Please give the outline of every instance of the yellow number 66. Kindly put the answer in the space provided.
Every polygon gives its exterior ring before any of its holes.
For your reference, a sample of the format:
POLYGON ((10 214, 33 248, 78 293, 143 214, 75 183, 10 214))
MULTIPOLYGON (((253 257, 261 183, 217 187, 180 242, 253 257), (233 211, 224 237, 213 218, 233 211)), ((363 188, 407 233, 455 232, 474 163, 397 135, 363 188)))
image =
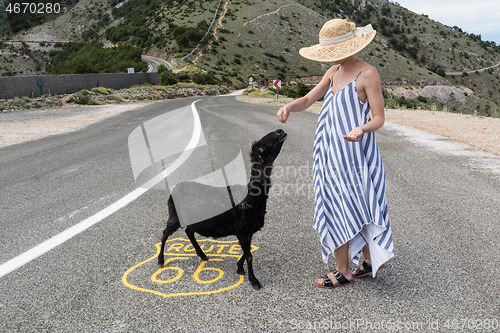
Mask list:
MULTIPOLYGON (((185 271, 181 268, 173 266, 166 266, 171 262, 175 260, 185 260, 190 258, 182 257, 173 257, 165 261, 165 266, 157 270, 151 277, 152 282, 162 284, 167 284, 175 281, 182 277, 185 271), (177 271, 177 275, 171 279, 165 280, 158 279, 158 275, 166 270, 172 270, 177 271)), ((207 261, 202 261, 192 276, 194 280, 198 283, 203 284, 209 284, 217 281, 221 279, 224 275, 224 271, 217 268, 205 267, 207 261), (200 280, 200 273, 204 271, 215 271, 219 274, 215 278, 208 280, 200 280)), ((211 258, 210 261, 223 261, 223 259, 211 258)))
MULTIPOLYGON (((216 268, 204 267, 207 262, 206 261, 202 261, 199 266, 196 270, 194 274, 192 275, 195 281, 201 284, 209 284, 217 281, 223 277, 224 273, 224 271, 220 269, 216 268), (203 271, 214 271, 218 272, 218 276, 213 279, 204 281, 199 278, 199 274, 203 271)), ((223 261, 223 259, 211 258, 210 261, 223 261)))

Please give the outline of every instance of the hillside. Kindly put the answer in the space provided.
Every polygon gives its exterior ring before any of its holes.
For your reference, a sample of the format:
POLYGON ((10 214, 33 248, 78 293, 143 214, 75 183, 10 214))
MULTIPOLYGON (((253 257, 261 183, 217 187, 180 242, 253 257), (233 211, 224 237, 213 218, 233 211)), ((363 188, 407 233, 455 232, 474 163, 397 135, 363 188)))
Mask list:
MULTIPOLYGON (((267 82, 271 78, 281 78, 288 81, 298 77, 320 76, 329 64, 320 64, 304 59, 297 54, 299 48, 317 43, 318 31, 326 20, 336 17, 347 18, 362 26, 370 22, 378 32, 374 42, 359 54, 362 59, 377 67, 383 82, 387 84, 448 84, 465 85, 477 94, 500 104, 500 66, 478 74, 447 76, 445 72, 475 70, 500 63, 500 47, 494 43, 481 41, 479 36, 465 33, 458 27, 448 27, 425 16, 414 13, 396 4, 382 0, 367 1, 369 5, 361 6, 361 0, 272 0, 268 1, 230 0, 124 0, 81 0, 64 8, 64 13, 40 25, 27 24, 26 28, 10 35, 3 35, 2 39, 46 42, 51 41, 84 40, 97 39, 106 44, 130 43, 143 49, 144 53, 164 58, 171 62, 177 70, 209 71, 224 82, 245 85, 250 75, 260 82, 267 82), (198 51, 186 61, 180 60, 193 50, 209 29, 198 51)), ((4 75, 34 74, 45 71, 49 50, 57 48, 58 44, 34 43, 14 45, 0 42, 0 72, 4 75)))

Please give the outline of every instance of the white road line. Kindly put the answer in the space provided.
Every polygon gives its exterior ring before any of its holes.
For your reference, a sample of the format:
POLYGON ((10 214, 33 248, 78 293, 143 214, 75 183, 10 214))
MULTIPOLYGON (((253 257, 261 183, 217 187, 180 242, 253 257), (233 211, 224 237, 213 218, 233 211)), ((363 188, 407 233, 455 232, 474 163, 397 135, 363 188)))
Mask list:
POLYGON ((173 163, 162 172, 141 186, 109 206, 103 209, 92 216, 86 219, 43 242, 29 250, 0 265, 0 278, 10 273, 53 249, 82 232, 106 218, 132 202, 164 179, 183 164, 189 157, 198 143, 201 135, 201 122, 195 104, 198 100, 191 104, 194 124, 192 137, 184 151, 173 163))
POLYGON ((232 96, 237 96, 241 95, 245 90, 246 92, 246 89, 242 89, 237 91, 236 91, 229 94, 223 95, 219 95, 223 97, 232 96))

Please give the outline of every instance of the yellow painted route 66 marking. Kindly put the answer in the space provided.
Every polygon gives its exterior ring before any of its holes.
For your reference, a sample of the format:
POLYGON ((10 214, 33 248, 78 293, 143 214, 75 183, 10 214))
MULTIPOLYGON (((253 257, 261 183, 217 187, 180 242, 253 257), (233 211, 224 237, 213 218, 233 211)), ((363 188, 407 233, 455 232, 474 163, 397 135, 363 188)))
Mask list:
MULTIPOLYGON (((156 271, 148 278, 146 278, 151 272, 151 264, 147 265, 147 263, 157 258, 160 252, 160 243, 155 244, 156 254, 148 259, 137 264, 127 270, 122 277, 122 281, 125 286, 134 290, 153 294, 165 297, 169 297, 212 294, 228 290, 239 286, 244 280, 244 275, 240 275, 238 280, 231 280, 231 273, 224 278, 225 274, 224 270, 218 267, 227 258, 231 258, 230 268, 236 270, 236 263, 243 253, 238 241, 223 241, 208 239, 197 240, 200 246, 209 258, 208 262, 200 260, 189 240, 181 238, 167 240, 164 254, 166 258, 164 266, 160 268, 155 267, 156 271), (185 267, 193 264, 192 260, 199 260, 199 265, 194 271, 188 272, 179 266, 185 267), (175 292, 175 288, 188 289, 203 289, 196 291, 189 291, 175 292), (210 288, 213 283, 213 289, 210 288)), ((252 245, 251 252, 259 248, 252 245)))

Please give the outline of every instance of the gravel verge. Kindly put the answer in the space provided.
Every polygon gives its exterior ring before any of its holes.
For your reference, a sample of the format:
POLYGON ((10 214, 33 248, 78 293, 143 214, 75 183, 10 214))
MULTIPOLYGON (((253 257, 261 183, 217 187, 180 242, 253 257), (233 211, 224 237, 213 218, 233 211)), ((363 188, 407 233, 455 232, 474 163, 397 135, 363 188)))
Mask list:
POLYGON ((83 90, 73 94, 32 99, 26 97, 6 100, 0 100, 0 148, 10 145, 42 138, 50 135, 62 133, 79 129, 94 122, 113 116, 123 112, 132 110, 147 103, 169 99, 187 98, 194 96, 209 96, 225 94, 229 92, 227 88, 221 86, 199 85, 191 83, 181 83, 171 86, 138 86, 125 89, 115 90, 101 87, 90 90, 83 90))
MULTIPOLYGON (((500 156, 500 119, 496 118, 485 117, 469 115, 440 111, 416 110, 386 109, 386 121, 389 122, 416 128, 429 132, 441 135, 493 154, 500 156)), ((279 98, 277 103, 275 99, 263 98, 256 98, 245 96, 239 96, 238 99, 245 102, 271 105, 279 107, 292 101, 293 99, 282 97, 279 98)), ((307 111, 319 113, 322 104, 316 101, 307 111)))
POLYGON ((51 135, 77 130, 98 121, 139 107, 145 105, 145 103, 139 103, 137 104, 105 105, 97 106, 75 106, 37 110, 30 110, 0 113, 0 147, 9 146, 15 144, 38 139, 51 135))

